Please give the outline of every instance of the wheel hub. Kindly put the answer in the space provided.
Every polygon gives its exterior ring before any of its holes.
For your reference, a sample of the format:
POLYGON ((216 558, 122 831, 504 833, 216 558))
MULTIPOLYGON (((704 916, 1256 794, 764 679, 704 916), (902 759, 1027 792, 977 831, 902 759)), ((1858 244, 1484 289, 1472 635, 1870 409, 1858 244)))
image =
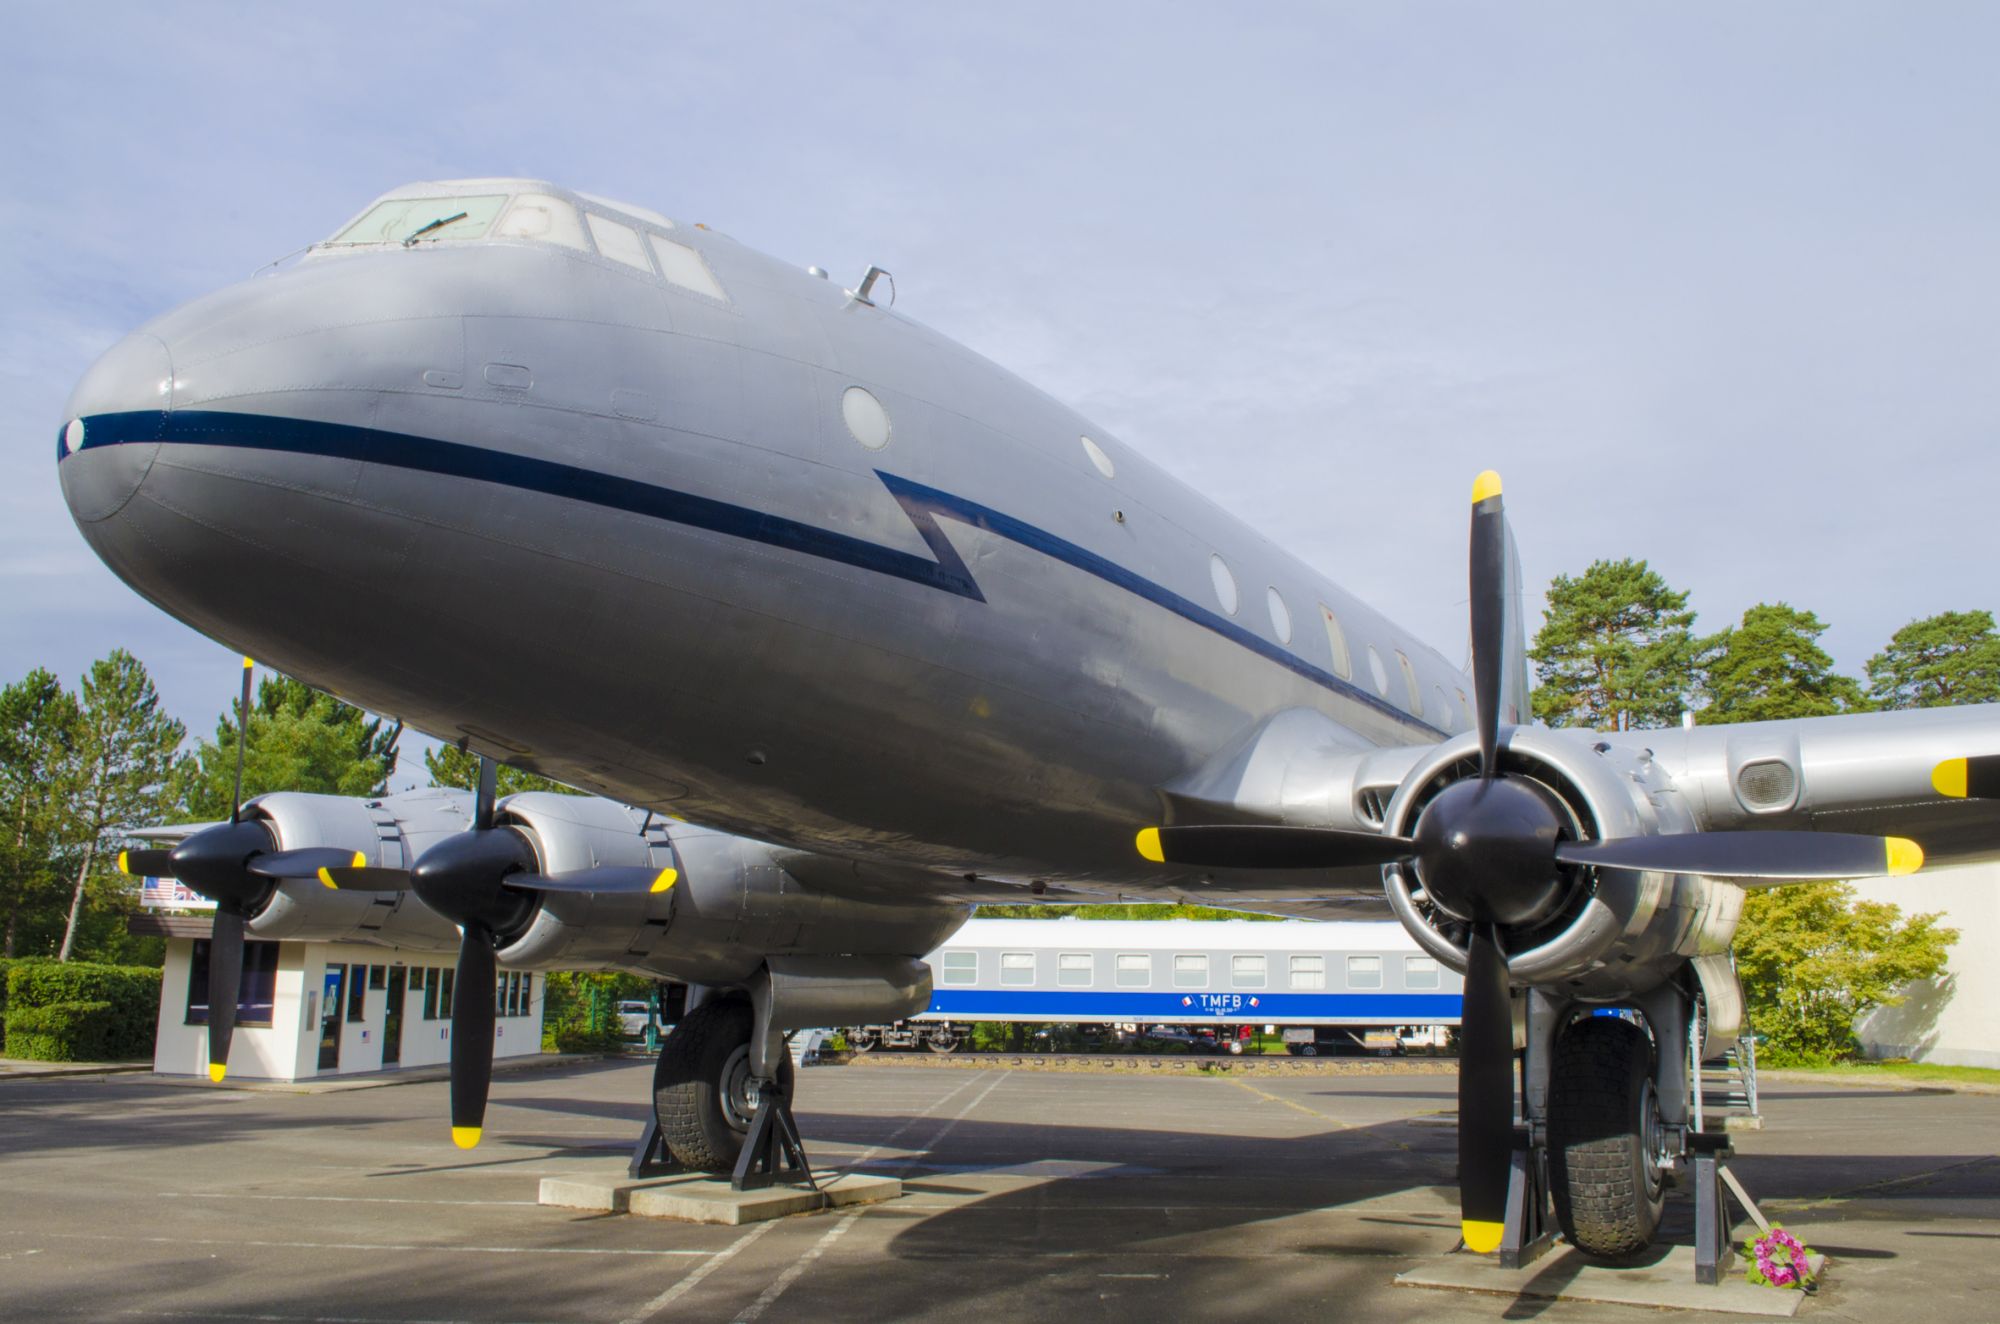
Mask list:
POLYGON ((757 1110, 757 1096, 750 1070, 749 1045, 741 1045, 735 1049, 725 1061, 718 1087, 723 1116, 732 1129, 747 1132, 757 1110))

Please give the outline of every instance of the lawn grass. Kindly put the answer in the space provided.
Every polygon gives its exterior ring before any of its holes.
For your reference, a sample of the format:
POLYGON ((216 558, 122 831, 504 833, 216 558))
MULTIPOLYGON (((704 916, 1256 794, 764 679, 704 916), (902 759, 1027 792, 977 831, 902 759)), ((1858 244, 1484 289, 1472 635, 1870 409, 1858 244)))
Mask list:
POLYGON ((1916 1082, 1954 1083, 1983 1085, 2000 1089, 2000 1070, 1985 1068, 1927 1064, 1896 1060, 1888 1061, 1855 1060, 1824 1067, 1783 1067, 1784 1072, 1831 1076, 1886 1076, 1916 1082))

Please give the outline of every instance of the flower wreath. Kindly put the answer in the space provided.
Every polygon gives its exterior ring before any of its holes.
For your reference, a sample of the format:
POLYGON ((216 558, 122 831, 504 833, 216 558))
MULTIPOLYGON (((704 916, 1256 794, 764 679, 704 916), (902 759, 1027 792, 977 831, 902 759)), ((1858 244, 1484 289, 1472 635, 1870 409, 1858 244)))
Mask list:
POLYGON ((1742 1251, 1747 1259, 1746 1278, 1750 1283, 1779 1288, 1792 1288, 1810 1291, 1814 1285, 1810 1249, 1780 1225, 1774 1223, 1765 1234, 1747 1240, 1742 1251))

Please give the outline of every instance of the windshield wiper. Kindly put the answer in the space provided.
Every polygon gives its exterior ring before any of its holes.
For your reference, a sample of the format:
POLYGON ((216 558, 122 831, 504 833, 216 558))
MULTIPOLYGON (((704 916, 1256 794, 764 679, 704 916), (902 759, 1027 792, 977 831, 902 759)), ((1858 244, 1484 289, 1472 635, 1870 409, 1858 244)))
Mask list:
POLYGON ((404 247, 411 247, 423 236, 465 219, 469 213, 465 211, 461 211, 451 216, 434 219, 413 232, 401 241, 404 247))

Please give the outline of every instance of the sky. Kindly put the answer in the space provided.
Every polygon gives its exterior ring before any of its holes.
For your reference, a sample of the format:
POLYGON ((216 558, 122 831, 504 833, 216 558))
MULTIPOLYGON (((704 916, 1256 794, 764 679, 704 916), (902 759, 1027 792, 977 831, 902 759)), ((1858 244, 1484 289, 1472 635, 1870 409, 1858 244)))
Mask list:
POLYGON ((124 645, 149 665, 169 709, 203 733, 230 700, 232 657, 136 598, 87 551, 58 496, 53 447, 67 394, 94 357, 139 323, 326 236, 380 192, 421 178, 534 175, 708 224, 753 247, 852 282, 872 262, 896 275, 898 309, 1024 375, 1457 659, 1465 657, 1466 497, 1479 469, 1500 469, 1531 593, 1599 558, 1644 557, 1718 630, 1760 600, 1818 612, 1837 665, 1855 675, 1899 626, 1939 611, 2000 607, 1979 549, 2000 477, 2000 157, 1991 140, 2000 118, 2000 8, 1949 4, 854 4, 97 4, 13 7, 0 61, 0 478, 0 684, 45 665, 72 683, 91 659, 124 645))

